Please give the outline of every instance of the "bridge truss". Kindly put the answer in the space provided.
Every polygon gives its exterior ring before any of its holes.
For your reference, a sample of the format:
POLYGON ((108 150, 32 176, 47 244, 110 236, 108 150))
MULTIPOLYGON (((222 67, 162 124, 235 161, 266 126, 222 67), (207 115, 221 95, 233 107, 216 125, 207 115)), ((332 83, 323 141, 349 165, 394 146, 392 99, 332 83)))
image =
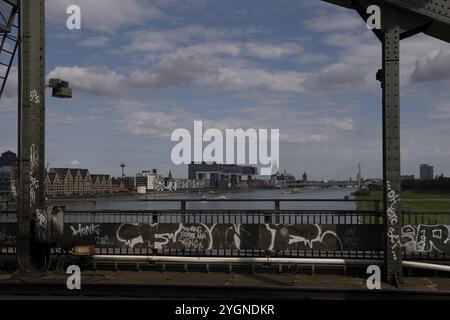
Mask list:
POLYGON ((422 32, 439 39, 450 42, 450 6, 447 0, 377 0, 373 1, 361 0, 323 0, 343 7, 356 10, 364 20, 368 21, 369 15, 368 8, 372 5, 378 5, 381 10, 381 29, 373 29, 375 34, 381 42, 383 51, 382 58, 382 68, 377 74, 377 80, 381 81, 383 92, 383 169, 384 191, 385 251, 386 280, 391 283, 397 284, 402 281, 402 268, 400 238, 400 223, 401 219, 400 202, 401 176, 400 165, 400 70, 399 66, 400 54, 400 44, 401 40, 422 32))
MULTIPOLYGON (((16 248, 18 265, 22 271, 36 271, 46 263, 50 253, 50 241, 47 231, 52 227, 48 223, 47 211, 44 206, 45 138, 45 0, 1 0, 0 3, 8 7, 19 16, 18 36, 19 50, 19 170, 17 223, 18 227, 16 248)), ((374 31, 383 46, 383 67, 377 75, 383 86, 383 162, 384 184, 384 253, 387 280, 391 283, 399 283, 402 277, 402 254, 400 242, 401 213, 400 206, 400 127, 399 50, 400 40, 422 32, 450 43, 450 10, 447 0, 381 0, 377 1, 357 0, 324 0, 338 5, 356 10, 364 19, 368 18, 367 9, 369 5, 378 4, 382 10, 382 28, 374 31)), ((11 19, 5 18, 3 25, 0 21, 0 32, 5 34, 10 33, 11 19)))

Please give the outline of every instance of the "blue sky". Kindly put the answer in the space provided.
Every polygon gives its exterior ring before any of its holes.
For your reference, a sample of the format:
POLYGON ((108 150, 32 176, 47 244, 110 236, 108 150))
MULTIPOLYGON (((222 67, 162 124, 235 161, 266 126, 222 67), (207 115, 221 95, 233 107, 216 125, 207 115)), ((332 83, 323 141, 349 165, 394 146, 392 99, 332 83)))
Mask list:
MULTIPOLYGON (((52 167, 85 167, 92 171, 119 175, 122 160, 127 164, 126 172, 131 175, 143 169, 157 168, 164 175, 171 169, 179 178, 187 175, 187 167, 173 165, 170 160, 172 130, 178 128, 193 129, 193 120, 203 120, 206 126, 217 128, 267 128, 280 129, 280 167, 298 176, 305 171, 315 180, 361 161, 364 177, 381 177, 381 87, 374 77, 381 64, 381 49, 378 41, 355 13, 317 0, 241 1, 169 0, 146 1, 142 0, 47 0, 47 71, 49 75, 70 81, 75 94, 72 100, 47 99, 47 134, 46 159, 52 167), (82 9, 82 29, 71 31, 66 28, 66 8, 73 3, 82 9)), ((402 114, 402 174, 417 174, 420 163, 434 164, 436 174, 450 175, 450 89, 450 44, 421 35, 403 41, 401 46, 402 114)), ((17 115, 16 106, 17 74, 13 73, 7 88, 6 96, 0 102, 0 151, 16 150, 17 115)))

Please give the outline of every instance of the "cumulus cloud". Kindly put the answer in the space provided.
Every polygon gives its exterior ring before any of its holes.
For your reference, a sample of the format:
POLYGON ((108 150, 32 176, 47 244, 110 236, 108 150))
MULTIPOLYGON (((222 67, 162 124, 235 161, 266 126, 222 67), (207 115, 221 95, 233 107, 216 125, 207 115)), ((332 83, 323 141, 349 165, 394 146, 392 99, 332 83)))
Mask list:
POLYGON ((70 82, 73 89, 96 95, 113 95, 121 93, 127 88, 141 88, 156 89, 195 85, 201 88, 241 91, 251 90, 258 91, 285 92, 297 93, 305 92, 305 89, 323 91, 352 90, 360 87, 366 83, 365 76, 361 69, 342 64, 334 64, 317 73, 307 73, 292 71, 273 71, 262 68, 241 66, 221 65, 203 56, 191 55, 193 56, 169 56, 156 64, 148 71, 135 70, 129 75, 122 75, 104 66, 72 67, 58 67, 49 73, 48 77, 65 79, 70 82))
POLYGON ((361 69, 352 67, 352 66, 344 64, 334 64, 324 69, 324 70, 319 73, 308 78, 305 83, 306 87, 312 90, 326 91, 343 90, 348 90, 357 89, 366 83, 365 75, 361 69))
POLYGON ((82 27, 93 31, 111 33, 119 30, 124 27, 139 25, 151 19, 158 19, 166 16, 159 8, 148 1, 144 0, 129 0, 125 1, 119 0, 98 0, 94 1, 88 0, 48 0, 46 6, 46 12, 50 21, 65 26, 67 17, 66 10, 69 5, 79 5, 82 15, 82 27))
POLYGON ((74 91, 78 90, 96 95, 107 94, 116 94, 120 92, 123 86, 125 79, 124 75, 120 75, 104 66, 97 66, 81 67, 76 66, 72 67, 57 67, 48 74, 48 78, 60 78, 70 82, 70 85, 74 91))
POLYGON ((303 83, 306 77, 304 73, 298 72, 276 71, 271 72, 263 69, 251 68, 246 69, 233 67, 221 67, 219 74, 216 80, 217 84, 226 86, 228 88, 236 90, 245 90, 249 89, 264 90, 284 92, 302 92, 304 88, 303 83))
POLYGON ((263 59, 279 59, 288 56, 298 55, 303 52, 303 48, 296 43, 288 42, 275 44, 271 43, 267 43, 249 42, 244 45, 248 55, 263 59))
POLYGON ((102 48, 103 48, 109 43, 110 39, 108 37, 104 36, 98 36, 96 37, 89 37, 80 41, 79 46, 80 44, 80 47, 102 48))
POLYGON ((78 160, 73 160, 70 162, 71 166, 78 166, 82 163, 78 160))
POLYGON ((305 78, 304 74, 297 72, 273 72, 258 68, 220 67, 200 56, 183 57, 164 59, 148 72, 136 70, 128 76, 122 75, 103 66, 77 67, 58 67, 49 73, 48 77, 60 78, 69 81, 73 89, 96 95, 108 95, 117 94, 127 87, 136 87, 156 89, 179 86, 197 85, 202 87, 217 88, 240 91, 249 89, 285 92, 302 92, 305 78))
POLYGON ((314 16, 314 18, 309 19, 304 22, 304 26, 309 30, 321 33, 325 32, 348 31, 352 31, 358 28, 361 28, 362 24, 361 19, 357 15, 352 12, 339 12, 339 13, 329 10, 331 11, 324 11, 319 14, 314 16))
POLYGON ((138 111, 136 112, 127 113, 124 118, 117 121, 120 124, 121 130, 125 130, 127 133, 138 136, 142 135, 155 137, 155 136, 159 138, 164 137, 170 137, 171 131, 172 128, 176 128, 176 117, 171 114, 158 111, 138 111))
POLYGON ((131 33, 131 42, 123 49, 129 52, 140 52, 148 54, 154 54, 169 53, 177 55, 190 55, 194 54, 211 56, 216 55, 224 55, 234 57, 241 55, 249 57, 254 57, 262 59, 276 59, 300 54, 304 50, 301 46, 293 42, 263 42, 246 39, 248 35, 256 31, 234 28, 229 29, 206 27, 195 25, 188 25, 172 29, 158 30, 143 30, 131 33))
POLYGON ((129 78, 129 84, 142 87, 155 88, 159 88, 184 85, 189 85, 201 80, 201 81, 206 82, 209 77, 213 77, 218 71, 217 67, 198 56, 189 56, 163 60, 156 65, 150 72, 134 71, 129 78))
POLYGON ((420 58, 416 62, 414 71, 411 76, 411 81, 414 82, 441 81, 439 80, 450 80, 450 49, 445 50, 443 49, 437 49, 439 50, 434 50, 428 54, 420 58))

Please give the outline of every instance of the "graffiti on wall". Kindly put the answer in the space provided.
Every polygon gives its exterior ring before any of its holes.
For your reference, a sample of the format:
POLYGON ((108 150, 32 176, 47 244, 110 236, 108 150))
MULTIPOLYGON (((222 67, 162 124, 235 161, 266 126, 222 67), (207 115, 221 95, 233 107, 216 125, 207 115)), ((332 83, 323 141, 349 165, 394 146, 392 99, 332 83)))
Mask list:
POLYGON ((222 249, 236 249, 283 250, 342 250, 342 244, 340 240, 332 226, 306 225, 284 225, 262 224, 215 224, 211 225, 203 224, 121 224, 117 232, 117 239, 125 246, 130 248, 179 249, 201 250, 222 249))
POLYGON ((10 246, 14 246, 16 243, 16 228, 11 228, 12 224, 1 226, 0 227, 0 246, 2 245, 7 247, 10 246))
POLYGON ((64 235, 64 224, 63 220, 65 207, 60 206, 54 207, 49 206, 44 208, 43 210, 38 209, 36 212, 35 231, 36 229, 36 240, 40 242, 51 243, 55 243, 60 240, 61 240, 64 235))
POLYGON ((136 224, 86 224, 79 223, 75 224, 66 224, 64 240, 60 243, 62 247, 69 247, 75 243, 80 244, 91 244, 101 248, 108 247, 137 249, 141 248, 162 249, 207 250, 215 249, 240 250, 357 250, 365 246, 371 247, 366 250, 381 250, 381 241, 373 241, 374 237, 381 239, 381 226, 372 225, 364 226, 334 225, 294 225, 272 224, 216 224, 160 223, 150 224, 146 223, 136 224))
MULTIPOLYGON (((64 223, 64 235, 59 237, 58 246, 69 249, 76 245, 94 245, 98 248, 150 249, 213 250, 217 249, 226 250, 273 250, 324 251, 328 250, 345 251, 383 251, 383 225, 318 225, 252 224, 209 224, 157 223, 153 224, 89 223, 64 223)), ((401 230, 401 245, 404 252, 443 253, 450 253, 450 225, 404 225, 401 230)), ((0 224, 0 247, 7 247, 14 246, 16 241, 16 225, 12 223, 0 224)))
POLYGON ((402 245, 406 252, 425 252, 423 253, 431 252, 450 253, 450 225, 404 225, 401 230, 402 240, 402 245))

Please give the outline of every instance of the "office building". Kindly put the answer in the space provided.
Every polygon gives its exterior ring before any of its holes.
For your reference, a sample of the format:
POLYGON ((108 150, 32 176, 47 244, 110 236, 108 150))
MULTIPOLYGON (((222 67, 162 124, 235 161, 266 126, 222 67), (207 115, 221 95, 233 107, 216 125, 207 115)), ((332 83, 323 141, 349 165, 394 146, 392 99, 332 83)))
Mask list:
POLYGON ((423 180, 430 180, 434 179, 434 167, 427 164, 422 164, 420 167, 420 179, 423 180))

